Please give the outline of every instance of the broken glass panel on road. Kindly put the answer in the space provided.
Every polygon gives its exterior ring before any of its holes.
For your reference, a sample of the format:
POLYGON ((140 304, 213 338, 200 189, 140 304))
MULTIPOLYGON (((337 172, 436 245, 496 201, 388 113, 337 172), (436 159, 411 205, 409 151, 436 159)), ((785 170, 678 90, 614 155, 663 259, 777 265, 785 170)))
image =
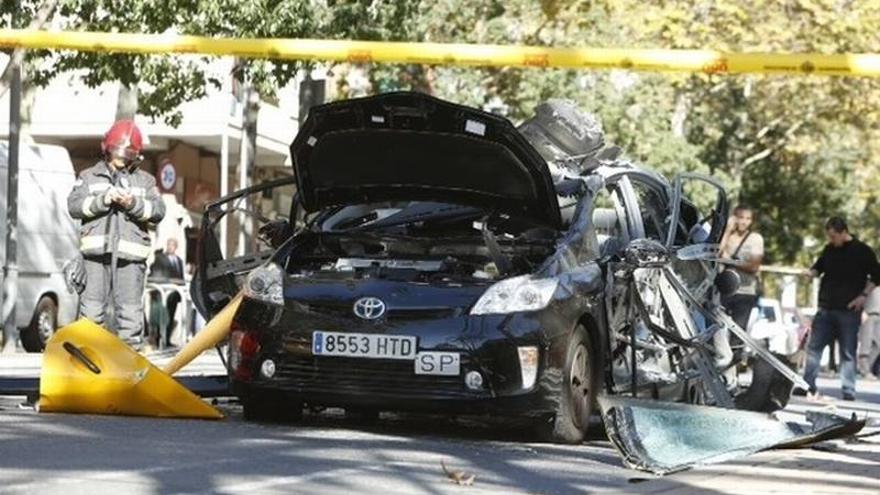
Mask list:
POLYGON ((619 452, 626 466, 660 475, 672 473, 701 465, 722 462, 772 448, 802 447, 816 442, 853 435, 865 426, 865 419, 847 418, 820 412, 808 412, 806 418, 810 425, 805 425, 780 421, 767 414, 705 406, 620 397, 603 396, 598 399, 608 436, 619 452))

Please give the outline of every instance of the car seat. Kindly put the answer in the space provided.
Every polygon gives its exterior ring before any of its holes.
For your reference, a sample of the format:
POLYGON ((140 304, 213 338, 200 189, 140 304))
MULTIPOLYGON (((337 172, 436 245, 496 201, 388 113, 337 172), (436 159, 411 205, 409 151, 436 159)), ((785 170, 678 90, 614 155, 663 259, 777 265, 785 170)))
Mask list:
POLYGON ((617 212, 611 208, 594 208, 592 216, 592 220, 594 228, 597 234, 598 246, 600 257, 606 257, 611 256, 619 252, 624 246, 620 229, 621 222, 617 212))

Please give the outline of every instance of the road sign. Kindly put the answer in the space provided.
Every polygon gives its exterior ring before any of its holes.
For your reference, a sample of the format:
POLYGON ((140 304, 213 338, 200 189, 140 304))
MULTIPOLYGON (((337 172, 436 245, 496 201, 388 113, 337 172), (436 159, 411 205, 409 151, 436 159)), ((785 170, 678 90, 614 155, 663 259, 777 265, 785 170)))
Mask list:
POLYGON ((158 181, 160 188, 163 192, 175 192, 176 178, 176 169, 174 165, 171 161, 167 160, 159 167, 158 177, 158 181))

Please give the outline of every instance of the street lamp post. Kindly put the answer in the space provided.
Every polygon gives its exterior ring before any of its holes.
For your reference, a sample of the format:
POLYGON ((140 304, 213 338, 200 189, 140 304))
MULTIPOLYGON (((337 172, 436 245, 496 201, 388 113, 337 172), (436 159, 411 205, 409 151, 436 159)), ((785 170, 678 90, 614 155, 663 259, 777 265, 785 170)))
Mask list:
MULTIPOLYGON (((2 312, 4 326, 3 331, 3 353, 10 353, 15 352, 18 339, 18 330, 16 324, 16 309, 15 304, 17 296, 18 272, 17 259, 18 193, 19 160, 21 115, 21 67, 17 57, 11 56, 9 63, 13 64, 10 91, 9 135, 7 179, 7 199, 6 217, 7 227, 4 278, 2 286, 3 294, 2 312)), ((16 26, 17 7, 13 13, 11 25, 16 26)))

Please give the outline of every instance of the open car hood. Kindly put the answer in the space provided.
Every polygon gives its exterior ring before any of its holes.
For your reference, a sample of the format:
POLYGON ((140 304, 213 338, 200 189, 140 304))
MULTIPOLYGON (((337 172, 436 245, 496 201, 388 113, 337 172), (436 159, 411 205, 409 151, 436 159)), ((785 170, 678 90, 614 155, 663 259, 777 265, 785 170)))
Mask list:
POLYGON ((427 200, 477 206, 513 215, 522 215, 556 228, 562 223, 555 190, 546 162, 507 119, 475 109, 450 103, 421 93, 397 92, 321 105, 312 108, 291 146, 294 170, 304 210, 312 212, 329 206, 395 200, 427 200))

